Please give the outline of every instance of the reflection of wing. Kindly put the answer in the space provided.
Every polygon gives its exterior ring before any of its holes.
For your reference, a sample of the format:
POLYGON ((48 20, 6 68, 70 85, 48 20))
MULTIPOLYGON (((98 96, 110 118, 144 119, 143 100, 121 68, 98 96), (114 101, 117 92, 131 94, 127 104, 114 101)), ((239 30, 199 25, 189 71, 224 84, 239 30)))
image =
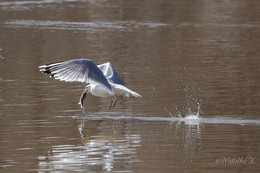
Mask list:
POLYGON ((123 82, 119 76, 117 72, 113 66, 108 62, 97 66, 103 73, 107 79, 109 81, 113 83, 118 84, 125 86, 123 82))
POLYGON ((39 66, 40 70, 44 73, 51 74, 51 76, 62 81, 71 81, 69 82, 76 81, 88 83, 91 83, 102 86, 110 93, 112 93, 111 87, 106 78, 102 72, 91 60, 87 59, 73 59, 75 60, 70 60, 62 62, 54 63, 52 64, 39 66))

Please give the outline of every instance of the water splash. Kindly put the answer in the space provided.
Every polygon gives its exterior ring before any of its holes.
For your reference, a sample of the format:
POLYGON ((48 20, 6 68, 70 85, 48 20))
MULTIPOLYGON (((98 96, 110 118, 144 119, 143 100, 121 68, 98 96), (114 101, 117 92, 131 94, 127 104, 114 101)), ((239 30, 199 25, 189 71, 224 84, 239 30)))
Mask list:
POLYGON ((192 108, 192 105, 195 105, 189 102, 185 109, 183 110, 179 110, 176 104, 175 106, 175 110, 174 112, 169 111, 165 106, 164 109, 171 117, 175 117, 184 118, 188 120, 196 120, 200 118, 201 118, 201 114, 203 114, 201 108, 201 102, 198 102, 197 100, 196 104, 197 104, 195 108, 193 108, 194 106, 192 108), (175 115, 174 114, 175 111, 175 115), (181 113, 182 112, 184 113, 181 113))
POLYGON ((165 107, 164 106, 165 111, 172 117, 174 117, 174 115, 165 107))
POLYGON ((194 112, 190 109, 192 108, 188 108, 188 113, 185 117, 185 119, 192 120, 196 120, 200 118, 202 116, 200 116, 202 112, 201 109, 200 102, 197 102, 197 108, 196 112, 194 112))

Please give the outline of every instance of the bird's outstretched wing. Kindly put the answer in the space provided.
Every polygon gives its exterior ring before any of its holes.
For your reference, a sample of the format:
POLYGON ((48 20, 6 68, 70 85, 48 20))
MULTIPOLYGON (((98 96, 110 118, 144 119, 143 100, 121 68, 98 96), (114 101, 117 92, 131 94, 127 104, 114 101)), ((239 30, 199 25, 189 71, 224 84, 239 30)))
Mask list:
POLYGON ((51 64, 39 66, 40 70, 44 73, 51 74, 51 77, 53 77, 62 81, 69 81, 71 82, 76 81, 88 83, 91 83, 102 86, 109 92, 107 93, 113 94, 111 87, 103 73, 94 63, 94 62, 88 59, 75 59, 66 61, 62 62, 59 62, 51 64))
POLYGON ((111 64, 108 62, 97 66, 103 73, 109 82, 111 82, 115 84, 119 84, 125 86, 123 82, 119 76, 118 73, 112 65, 113 64, 111 64))

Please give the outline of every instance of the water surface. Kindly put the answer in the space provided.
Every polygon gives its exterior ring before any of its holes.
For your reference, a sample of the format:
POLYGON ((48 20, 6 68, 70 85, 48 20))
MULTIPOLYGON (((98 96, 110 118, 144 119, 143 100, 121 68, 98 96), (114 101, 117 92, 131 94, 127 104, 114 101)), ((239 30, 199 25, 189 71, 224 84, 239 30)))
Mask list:
POLYGON ((260 3, 256 1, 225 1, 185 1, 181 0, 153 1, 115 1, 69 0, 7 1, 0 1, 0 156, 0 172, 208 172, 259 172, 260 144, 260 89, 260 52, 259 48, 260 42, 260 3), (127 86, 142 95, 142 98, 124 98, 118 102, 114 110, 109 110, 110 98, 96 98, 92 96, 87 97, 84 113, 77 103, 85 85, 81 83, 68 83, 56 81, 39 72, 38 65, 70 59, 73 58, 90 58, 97 64, 111 62, 127 86))

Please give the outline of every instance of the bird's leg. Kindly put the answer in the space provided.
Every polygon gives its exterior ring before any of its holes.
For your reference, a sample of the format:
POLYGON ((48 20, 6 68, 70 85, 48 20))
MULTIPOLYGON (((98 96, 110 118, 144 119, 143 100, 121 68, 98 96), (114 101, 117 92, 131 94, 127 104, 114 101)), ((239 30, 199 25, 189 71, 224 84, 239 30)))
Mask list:
POLYGON ((119 95, 115 96, 112 100, 110 105, 110 109, 114 108, 115 106, 116 101, 120 99, 122 96, 123 95, 119 95))
POLYGON ((111 101, 109 108, 112 109, 114 107, 115 103, 115 99, 114 97, 111 101))
POLYGON ((115 106, 116 101, 117 101, 123 97, 122 95, 118 95, 115 101, 114 106, 115 106))

